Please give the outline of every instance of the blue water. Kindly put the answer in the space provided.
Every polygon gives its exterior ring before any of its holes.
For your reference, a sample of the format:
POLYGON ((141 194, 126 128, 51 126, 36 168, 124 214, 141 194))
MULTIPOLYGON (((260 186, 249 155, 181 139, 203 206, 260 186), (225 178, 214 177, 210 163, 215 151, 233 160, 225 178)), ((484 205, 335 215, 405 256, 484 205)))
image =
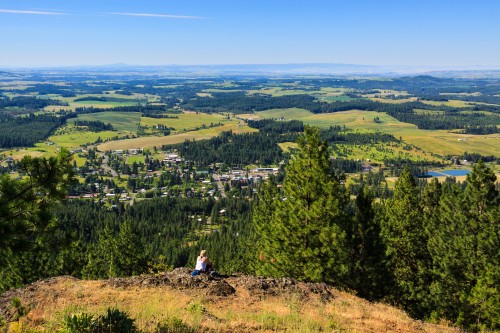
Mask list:
POLYGON ((450 176, 464 176, 470 173, 470 171, 468 170, 443 170, 442 173, 443 173, 450 176))
POLYGON ((468 170, 441 170, 437 172, 435 171, 429 171, 427 175, 431 177, 444 176, 464 176, 470 173, 470 171, 468 170))

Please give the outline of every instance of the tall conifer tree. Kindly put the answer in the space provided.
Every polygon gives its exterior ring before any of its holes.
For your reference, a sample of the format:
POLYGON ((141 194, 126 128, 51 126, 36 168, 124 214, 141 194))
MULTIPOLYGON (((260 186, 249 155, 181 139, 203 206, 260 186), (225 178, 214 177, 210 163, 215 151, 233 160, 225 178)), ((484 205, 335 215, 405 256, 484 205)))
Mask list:
POLYGON ((435 267, 437 278, 432 287, 432 292, 438 306, 436 311, 438 316, 443 316, 473 330, 479 330, 483 328, 496 329, 500 328, 500 292, 497 288, 500 284, 500 221, 499 194, 495 187, 496 175, 480 161, 474 167, 471 174, 467 175, 467 185, 464 193, 456 185, 445 191, 441 197, 440 206, 439 222, 431 234, 429 245, 435 267))
POLYGON ((260 260, 265 261, 257 271, 265 275, 293 277, 310 281, 339 282, 347 271, 347 252, 344 229, 346 222, 345 209, 348 198, 341 183, 341 177, 336 175, 330 164, 327 142, 321 140, 319 129, 306 126, 304 135, 300 136, 298 140, 299 151, 290 161, 286 169, 286 174, 280 196, 276 196, 271 190, 264 194, 254 216, 254 222, 256 226, 257 236, 264 238, 258 251, 262 255, 260 260), (272 237, 267 236, 264 230, 270 230, 272 237))
POLYGON ((387 251, 397 286, 396 297, 412 314, 421 317, 426 313, 427 302, 429 293, 428 288, 431 277, 429 273, 431 264, 430 256, 427 249, 427 239, 418 188, 409 168, 405 167, 396 183, 393 197, 386 201, 386 218, 383 224, 382 233, 386 243, 387 251))

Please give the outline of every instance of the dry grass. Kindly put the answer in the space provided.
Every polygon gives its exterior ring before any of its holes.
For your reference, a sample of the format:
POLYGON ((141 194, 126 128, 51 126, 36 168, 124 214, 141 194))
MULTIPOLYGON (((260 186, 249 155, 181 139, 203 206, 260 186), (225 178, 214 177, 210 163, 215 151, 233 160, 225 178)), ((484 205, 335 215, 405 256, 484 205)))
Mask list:
POLYGON ((136 286, 128 288, 115 288, 102 281, 83 281, 61 276, 53 282, 41 285, 31 294, 30 299, 21 299, 22 304, 32 304, 29 313, 12 326, 40 329, 50 332, 61 330, 65 315, 84 312, 101 315, 108 307, 114 307, 126 312, 135 319, 138 327, 146 332, 153 332, 158 322, 164 319, 176 317, 201 331, 222 332, 347 332, 427 332, 431 333, 460 331, 444 325, 434 325, 413 320, 400 310, 383 304, 371 303, 350 294, 333 290, 334 299, 324 303, 315 294, 305 299, 294 294, 260 297, 251 295, 246 289, 236 288, 236 294, 228 297, 210 297, 205 295, 203 290, 194 289, 176 290, 164 286, 154 287, 136 286))

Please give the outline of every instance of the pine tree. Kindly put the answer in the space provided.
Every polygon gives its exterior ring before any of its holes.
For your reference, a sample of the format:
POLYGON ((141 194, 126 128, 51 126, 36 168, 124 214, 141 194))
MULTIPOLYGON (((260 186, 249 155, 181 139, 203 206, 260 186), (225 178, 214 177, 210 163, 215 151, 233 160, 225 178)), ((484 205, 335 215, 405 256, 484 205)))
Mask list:
POLYGON ((282 190, 279 194, 273 189, 268 188, 261 197, 259 205, 254 215, 257 237, 262 238, 262 242, 257 244, 259 254, 264 255, 260 259, 264 262, 257 271, 265 275, 294 277, 304 280, 313 281, 340 282, 347 272, 347 254, 344 229, 346 224, 345 208, 348 200, 344 188, 341 184, 341 177, 337 176, 330 165, 327 142, 321 140, 319 129, 306 126, 305 132, 298 140, 299 151, 293 156, 286 168, 286 173, 282 190))
POLYGON ((499 194, 495 187, 496 178, 493 171, 488 169, 481 161, 474 166, 471 174, 467 175, 467 185, 464 193, 457 185, 453 185, 443 193, 440 203, 439 222, 433 230, 429 243, 429 248, 433 258, 437 278, 432 287, 432 292, 438 306, 435 315, 448 318, 463 326, 473 330, 479 330, 484 328, 495 329, 500 328, 500 293, 498 289, 500 282, 500 221, 499 194))
POLYGON ((144 247, 139 237, 128 221, 125 221, 120 227, 118 234, 108 225, 99 233, 98 242, 92 246, 88 252, 88 263, 84 268, 82 274, 85 278, 106 278, 136 275, 145 271, 147 264, 144 247))
POLYGON ((349 286, 358 292, 360 296, 372 299, 378 299, 385 295, 388 284, 389 278, 386 273, 385 258, 385 248, 380 233, 380 226, 379 221, 376 217, 376 213, 373 201, 374 197, 368 186, 361 188, 354 202, 354 215, 347 231, 347 240, 350 252, 349 277, 349 286))
POLYGON ((393 197, 386 201, 386 216, 382 226, 382 232, 387 248, 387 254, 389 258, 397 288, 395 292, 396 299, 414 315, 421 317, 426 314, 429 291, 431 259, 427 249, 427 239, 422 211, 420 203, 419 190, 409 168, 405 167, 396 183, 393 197))
POLYGON ((68 186, 75 180, 71 162, 72 157, 69 151, 63 149, 57 156, 48 158, 33 158, 27 155, 20 163, 20 173, 26 177, 20 181, 7 175, 0 176, 0 255, 3 250, 16 250, 27 248, 39 234, 46 231, 52 221, 51 208, 65 198, 68 186))

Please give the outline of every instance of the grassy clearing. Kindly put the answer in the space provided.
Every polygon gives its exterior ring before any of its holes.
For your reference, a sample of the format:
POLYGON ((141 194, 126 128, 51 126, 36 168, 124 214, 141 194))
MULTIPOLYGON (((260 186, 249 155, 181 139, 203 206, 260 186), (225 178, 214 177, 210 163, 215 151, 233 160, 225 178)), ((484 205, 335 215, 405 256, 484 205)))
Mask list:
POLYGON ((68 123, 73 123, 77 120, 96 121, 101 121, 105 123, 111 123, 114 129, 120 131, 126 131, 130 132, 135 133, 137 132, 137 128, 140 123, 141 119, 141 113, 137 112, 98 112, 100 113, 82 114, 77 117, 79 118, 73 118, 68 120, 68 123))
POLYGON ((157 136, 143 137, 132 139, 128 139, 115 141, 111 141, 101 144, 97 148, 101 151, 140 148, 148 148, 159 147, 165 145, 181 143, 187 140, 206 140, 218 135, 222 132, 231 130, 234 133, 244 133, 258 131, 245 125, 233 123, 229 123, 222 126, 215 127, 196 131, 192 131, 183 133, 166 136, 157 136))
POLYGON ((282 142, 284 143, 279 143, 278 145, 281 149, 282 151, 287 152, 292 151, 290 150, 298 149, 298 144, 294 142, 282 142))
MULTIPOLYGON (((63 147, 69 149, 77 148, 83 145, 94 143, 99 137, 103 140, 111 139, 111 138, 119 135, 119 133, 114 131, 91 132, 89 131, 78 131, 71 127, 66 127, 55 133, 56 134, 48 138, 48 142, 49 141, 53 142, 55 147, 63 147)), ((36 145, 46 145, 43 143, 39 143, 36 145)))
POLYGON ((145 156, 141 155, 132 155, 127 157, 127 164, 128 164, 132 165, 134 162, 140 164, 144 164, 145 160, 145 156))
POLYGON ((345 125, 350 128, 371 131, 376 130, 394 135, 397 138, 401 137, 406 142, 420 148, 427 153, 431 152, 442 155, 457 154, 461 154, 466 151, 471 152, 476 152, 485 155, 489 155, 500 156, 500 134, 484 135, 470 135, 453 133, 443 130, 424 130, 418 129, 414 124, 403 123, 384 113, 380 113, 369 111, 362 111, 356 110, 324 114, 314 114, 306 110, 294 108, 292 109, 275 109, 256 113, 263 118, 274 118, 297 119, 302 121, 307 124, 324 128, 335 125, 345 125), (374 117, 379 117, 381 122, 376 124, 373 120, 374 117))
POLYGON ((177 131, 182 131, 191 130, 202 127, 203 125, 208 126, 212 124, 216 124, 220 123, 225 124, 237 124, 238 120, 234 118, 227 119, 225 116, 218 114, 196 113, 192 112, 185 112, 181 114, 177 114, 171 115, 179 118, 155 118, 141 117, 140 124, 141 122, 141 126, 154 126, 159 124, 167 126, 173 128, 177 131))

